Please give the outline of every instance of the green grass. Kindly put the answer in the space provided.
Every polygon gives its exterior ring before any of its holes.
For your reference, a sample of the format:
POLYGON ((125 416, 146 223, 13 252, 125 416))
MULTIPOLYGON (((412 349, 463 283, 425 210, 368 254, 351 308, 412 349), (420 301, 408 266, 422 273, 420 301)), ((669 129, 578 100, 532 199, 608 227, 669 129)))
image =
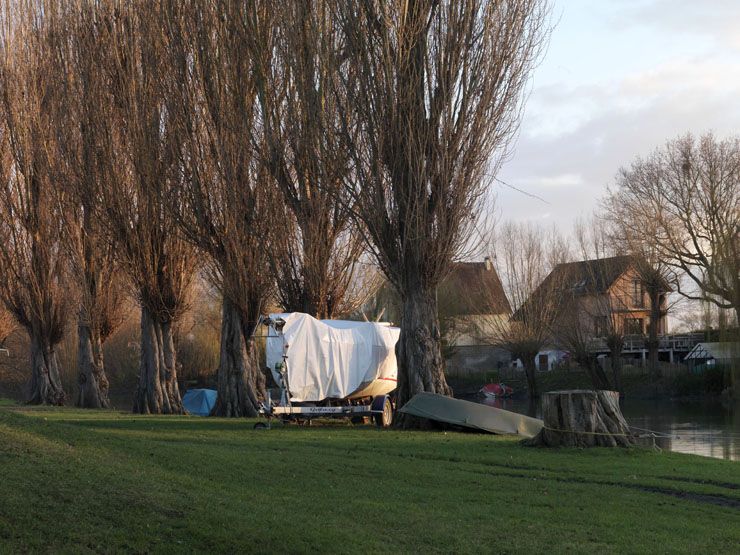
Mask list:
POLYGON ((543 450, 519 446, 515 438, 447 432, 404 432, 338 425, 252 430, 253 421, 180 417, 144 417, 110 411, 98 412, 67 409, 21 409, 2 404, 0 416, 0 552, 38 551, 49 552, 436 552, 736 552, 740 543, 740 467, 739 463, 650 450, 543 450))

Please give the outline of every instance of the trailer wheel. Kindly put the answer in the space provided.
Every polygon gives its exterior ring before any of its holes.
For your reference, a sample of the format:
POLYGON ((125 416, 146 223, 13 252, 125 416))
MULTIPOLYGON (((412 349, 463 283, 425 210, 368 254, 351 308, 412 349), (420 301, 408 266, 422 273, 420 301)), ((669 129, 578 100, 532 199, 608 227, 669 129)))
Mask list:
POLYGON ((390 398, 386 397, 384 401, 382 413, 377 413, 373 415, 375 420, 376 425, 379 427, 388 427, 392 425, 393 419, 393 407, 390 398))
POLYGON ((256 430, 263 430, 268 428, 267 424, 263 422, 258 422, 254 424, 253 429, 256 430))

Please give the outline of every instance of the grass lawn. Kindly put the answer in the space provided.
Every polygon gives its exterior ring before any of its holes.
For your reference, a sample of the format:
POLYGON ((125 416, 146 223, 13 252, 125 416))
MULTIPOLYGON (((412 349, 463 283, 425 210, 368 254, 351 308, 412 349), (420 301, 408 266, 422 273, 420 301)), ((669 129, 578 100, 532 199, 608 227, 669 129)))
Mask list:
POLYGON ((0 410, 0 552, 36 551, 233 552, 560 552, 737 552, 740 547, 740 463, 645 450, 543 450, 521 447, 515 438, 447 432, 403 432, 337 425, 252 430, 253 421, 180 417, 145 417, 116 412, 18 408, 2 402, 0 410))

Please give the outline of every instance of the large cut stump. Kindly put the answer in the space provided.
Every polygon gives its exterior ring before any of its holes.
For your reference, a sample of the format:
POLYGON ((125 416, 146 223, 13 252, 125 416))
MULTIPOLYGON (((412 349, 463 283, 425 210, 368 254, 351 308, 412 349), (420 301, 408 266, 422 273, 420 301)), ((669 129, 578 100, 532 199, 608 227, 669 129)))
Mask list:
POLYGON ((619 393, 615 391, 595 390, 568 390, 543 393, 542 397, 544 426, 537 436, 528 441, 529 445, 552 447, 593 447, 598 446, 613 447, 617 446, 626 447, 634 445, 635 440, 619 408, 619 393))

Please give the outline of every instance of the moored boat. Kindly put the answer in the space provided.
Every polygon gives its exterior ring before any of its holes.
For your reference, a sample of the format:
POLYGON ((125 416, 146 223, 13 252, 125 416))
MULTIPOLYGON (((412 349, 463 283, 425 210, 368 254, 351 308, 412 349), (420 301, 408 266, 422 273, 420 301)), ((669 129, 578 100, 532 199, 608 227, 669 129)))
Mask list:
POLYGON ((483 386, 479 391, 482 395, 489 398, 506 397, 510 397, 513 393, 513 388, 502 383, 490 383, 483 386))

